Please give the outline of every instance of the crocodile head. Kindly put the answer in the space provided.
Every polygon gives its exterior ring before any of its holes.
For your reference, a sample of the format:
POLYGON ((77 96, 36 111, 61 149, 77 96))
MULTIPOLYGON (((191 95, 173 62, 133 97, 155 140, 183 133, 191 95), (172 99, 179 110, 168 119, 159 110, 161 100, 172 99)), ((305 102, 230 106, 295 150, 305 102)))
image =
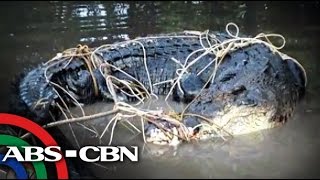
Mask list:
MULTIPOLYGON (((223 136, 247 134, 253 132, 280 126, 289 120, 293 113, 296 105, 304 94, 306 77, 302 68, 290 58, 283 58, 283 55, 276 52, 272 52, 269 48, 262 44, 254 44, 229 53, 218 68, 216 75, 209 87, 200 92, 198 96, 194 99, 185 111, 183 121, 186 126, 193 128, 203 122, 208 123, 208 120, 218 131, 213 132, 213 136, 223 136), (205 117, 205 121, 199 116, 205 117)), ((198 126, 197 131, 204 127, 198 126)))
POLYGON ((193 116, 193 113, 204 117, 212 122, 213 126, 222 130, 220 135, 230 135, 228 134, 236 135, 245 134, 274 127, 285 122, 292 113, 291 109, 284 112, 279 112, 280 104, 277 100, 277 95, 272 91, 267 91, 257 88, 249 88, 242 86, 231 92, 216 91, 212 89, 208 89, 202 92, 200 96, 191 104, 187 111, 184 121, 187 126, 194 126, 204 121, 199 116, 193 116))
MULTIPOLYGON (((204 90, 192 103, 188 108, 187 113, 199 114, 209 119, 218 127, 233 135, 246 134, 252 132, 279 126, 289 120, 293 113, 297 103, 303 97, 306 85, 306 79, 305 70, 291 58, 275 52, 271 52, 268 48, 261 44, 256 44, 231 53, 224 59, 224 63, 219 68, 215 79, 209 88, 204 90)), ((185 124, 196 124, 200 123, 200 118, 189 116, 185 120, 185 124)))

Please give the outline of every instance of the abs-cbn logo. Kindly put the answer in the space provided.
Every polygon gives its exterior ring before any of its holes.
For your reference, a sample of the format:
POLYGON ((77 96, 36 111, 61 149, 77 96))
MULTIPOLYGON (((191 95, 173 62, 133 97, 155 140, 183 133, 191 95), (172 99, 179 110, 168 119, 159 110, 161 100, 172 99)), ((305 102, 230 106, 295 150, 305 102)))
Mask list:
MULTIPOLYGON (((65 150, 65 157, 69 158, 74 157, 79 157, 82 161, 89 162, 114 162, 118 161, 122 162, 126 158, 133 162, 138 162, 138 147, 132 146, 131 152, 127 147, 121 146, 83 146, 79 151, 75 150, 65 150), (88 152, 90 151, 100 154, 96 157, 88 157, 88 152)), ((22 147, 24 151, 24 155, 21 154, 17 146, 7 146, 8 150, 4 157, 1 161, 5 161, 9 158, 15 158, 19 162, 36 162, 41 161, 52 162, 56 162, 61 160, 63 156, 58 152, 62 149, 58 146, 51 146, 44 148, 36 146, 32 146, 22 147)))
POLYGON ((55 179, 69 179, 69 174, 67 164, 65 158, 79 158, 85 162, 112 162, 128 160, 134 162, 138 161, 138 146, 132 146, 129 148, 122 146, 85 146, 77 150, 67 150, 63 151, 52 136, 47 131, 37 124, 30 120, 13 114, 0 113, 0 126, 6 127, 11 126, 21 129, 30 133, 41 142, 42 146, 36 146, 31 144, 27 141, 13 134, 0 134, 0 172, 6 172, 7 174, 13 171, 13 173, 17 179, 46 179, 50 178, 55 179))

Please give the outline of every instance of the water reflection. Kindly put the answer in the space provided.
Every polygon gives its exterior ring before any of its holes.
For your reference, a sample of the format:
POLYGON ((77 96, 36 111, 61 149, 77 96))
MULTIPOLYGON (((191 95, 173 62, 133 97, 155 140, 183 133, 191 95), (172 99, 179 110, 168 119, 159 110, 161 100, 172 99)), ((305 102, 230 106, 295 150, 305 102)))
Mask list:
MULTIPOLYGON (((152 34, 186 30, 198 30, 202 31, 208 29, 224 31, 226 23, 235 22, 243 33, 255 35, 261 32, 283 34, 287 40, 286 47, 282 50, 298 59, 307 71, 309 82, 306 98, 299 107, 295 116, 290 123, 280 131, 276 131, 270 136, 256 145, 246 145, 247 149, 241 149, 236 140, 224 149, 212 148, 212 144, 203 144, 181 149, 174 161, 158 161, 141 164, 141 169, 148 168, 152 173, 146 174, 140 173, 140 177, 212 177, 311 177, 318 176, 319 161, 317 161, 319 149, 320 126, 318 120, 320 116, 319 96, 320 84, 318 77, 320 72, 318 35, 320 31, 318 20, 320 5, 319 1, 311 2, 294 2, 290 3, 273 1, 213 1, 168 1, 164 2, 156 1, 139 2, 101 1, 78 2, 72 1, 45 1, 43 2, 0 2, 0 13, 1 67, 0 80, 1 84, 0 95, 1 112, 7 112, 10 99, 9 83, 16 73, 20 72, 26 67, 32 66, 52 58, 58 52, 71 47, 75 47, 78 43, 96 46, 146 35, 152 34), (233 158, 227 156, 231 152, 233 158)), ((129 166, 122 176, 137 175, 136 166, 129 166)), ((98 110, 103 107, 94 107, 98 110)), ((117 176, 111 173, 110 177, 117 176)))

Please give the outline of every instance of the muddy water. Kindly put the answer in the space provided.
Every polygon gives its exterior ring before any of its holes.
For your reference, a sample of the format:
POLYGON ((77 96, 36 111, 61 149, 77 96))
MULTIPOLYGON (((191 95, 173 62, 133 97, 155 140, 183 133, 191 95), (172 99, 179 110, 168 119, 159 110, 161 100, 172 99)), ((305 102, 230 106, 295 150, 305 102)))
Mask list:
MULTIPOLYGON (((25 68, 47 60, 66 48, 74 47, 79 43, 95 46, 145 35, 185 30, 203 30, 210 29, 223 31, 227 22, 234 22, 238 24, 241 32, 254 35, 261 32, 272 33, 280 33, 285 36, 287 43, 282 51, 298 59, 305 68, 308 75, 308 86, 306 96, 297 109, 295 114, 289 122, 283 127, 233 139, 223 143, 219 141, 205 142, 183 145, 176 149, 163 147, 143 146, 141 134, 135 136, 129 131, 124 128, 115 134, 113 143, 124 144, 128 143, 139 145, 141 154, 139 163, 105 164, 106 168, 101 168, 92 164, 85 167, 91 169, 97 177, 164 178, 168 177, 179 178, 270 178, 290 178, 319 177, 320 126, 320 97, 319 93, 320 83, 318 76, 320 72, 319 49, 319 42, 318 36, 320 29, 318 18, 320 6, 319 2, 294 3, 274 2, 203 2, 199 1, 181 2, 24 2, 18 3, 0 2, 1 64, 0 79, 1 84, 0 95, 0 104, 1 112, 7 112, 11 93, 9 86, 13 76, 25 68)), ((95 134, 74 124, 76 133, 81 145, 91 143, 98 143, 95 134)), ((84 108, 90 113, 111 109, 111 104, 99 103, 84 108)), ((100 133, 108 119, 97 119, 97 129, 100 133)), ((156 102, 156 106, 164 106, 163 102, 156 102)), ((175 107, 179 108, 182 105, 176 104, 175 107)), ((106 137, 105 143, 109 142, 106 137)))

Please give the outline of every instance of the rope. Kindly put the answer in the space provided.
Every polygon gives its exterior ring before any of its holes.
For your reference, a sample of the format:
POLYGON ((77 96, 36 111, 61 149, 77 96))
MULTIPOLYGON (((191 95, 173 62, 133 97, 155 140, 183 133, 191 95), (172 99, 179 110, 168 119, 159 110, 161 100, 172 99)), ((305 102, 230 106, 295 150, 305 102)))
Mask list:
MULTIPOLYGON (((181 121, 186 116, 195 116, 205 121, 201 126, 211 127, 213 131, 219 134, 218 130, 222 130, 226 134, 232 134, 216 125, 209 119, 196 114, 184 114, 189 107, 200 95, 208 83, 213 83, 218 68, 227 54, 240 48, 256 43, 261 43, 267 46, 274 53, 278 53, 283 56, 279 50, 285 46, 286 42, 285 38, 279 34, 267 34, 261 33, 252 38, 243 37, 239 37, 239 29, 237 25, 231 22, 226 25, 226 32, 231 38, 221 42, 215 35, 211 35, 208 29, 204 32, 196 31, 184 31, 185 35, 169 36, 162 36, 138 38, 131 40, 113 44, 106 44, 94 49, 90 49, 87 45, 79 45, 75 48, 71 48, 64 51, 45 63, 57 63, 68 60, 67 66, 75 57, 80 57, 85 63, 92 77, 95 94, 98 97, 98 85, 95 77, 93 73, 93 69, 99 69, 100 73, 104 75, 108 89, 115 104, 113 110, 103 113, 87 116, 83 113, 83 117, 68 119, 48 124, 44 127, 50 127, 67 123, 88 120, 98 117, 116 114, 108 124, 100 137, 102 137, 110 125, 114 120, 110 142, 111 143, 115 126, 118 121, 129 116, 139 116, 143 126, 143 119, 156 125, 159 129, 163 130, 166 135, 172 138, 176 136, 183 140, 190 141, 190 137, 187 129, 181 121), (153 92, 153 86, 165 83, 171 83, 172 85, 165 99, 166 101, 176 86, 178 86, 178 90, 183 94, 184 93, 180 85, 180 81, 183 75, 196 63, 202 59, 205 55, 214 55, 215 58, 196 74, 199 76, 202 73, 209 67, 214 65, 214 68, 208 80, 202 88, 199 94, 188 104, 180 115, 175 116, 171 116, 163 112, 154 111, 149 109, 145 110, 135 107, 138 104, 143 103, 146 98, 150 98, 152 95, 158 98, 153 92), (138 40, 169 38, 178 38, 176 37, 187 38, 192 38, 199 39, 202 48, 192 52, 187 56, 183 63, 173 57, 170 59, 180 67, 176 69, 176 76, 175 78, 152 84, 147 64, 147 60, 145 46, 138 40), (142 47, 144 64, 144 67, 147 73, 148 83, 150 92, 138 80, 119 68, 109 63, 108 60, 101 59, 98 55, 101 52, 113 48, 122 47, 133 43, 137 43, 142 47), (134 106, 130 105, 124 102, 119 101, 116 93, 116 89, 130 97, 135 97, 140 101, 134 106), (164 128, 156 121, 158 119, 164 120, 178 127, 178 133, 173 133, 169 130, 164 128), (131 80, 122 80, 112 76, 111 67, 127 76, 131 80), (281 46, 276 46, 271 42, 270 37, 280 38, 282 42, 281 46), (197 53, 202 53, 192 60, 191 59, 197 53), (207 41, 208 47, 205 46, 203 41, 207 41), (128 88, 129 92, 122 89, 122 87, 128 88), (232 26, 236 31, 231 33, 232 26), (135 81, 138 85, 131 83, 135 81), (139 86, 142 90, 138 90, 139 86)), ((297 60, 292 59, 301 69, 304 73, 305 80, 307 79, 306 72, 301 64, 297 60)), ((146 142, 144 132, 143 134, 144 141, 146 142)), ((64 92, 71 96, 65 89, 64 92)), ((76 102, 77 99, 70 97, 76 102)), ((63 87, 57 85, 60 89, 63 87)), ((131 125, 137 130, 138 128, 131 125)))

